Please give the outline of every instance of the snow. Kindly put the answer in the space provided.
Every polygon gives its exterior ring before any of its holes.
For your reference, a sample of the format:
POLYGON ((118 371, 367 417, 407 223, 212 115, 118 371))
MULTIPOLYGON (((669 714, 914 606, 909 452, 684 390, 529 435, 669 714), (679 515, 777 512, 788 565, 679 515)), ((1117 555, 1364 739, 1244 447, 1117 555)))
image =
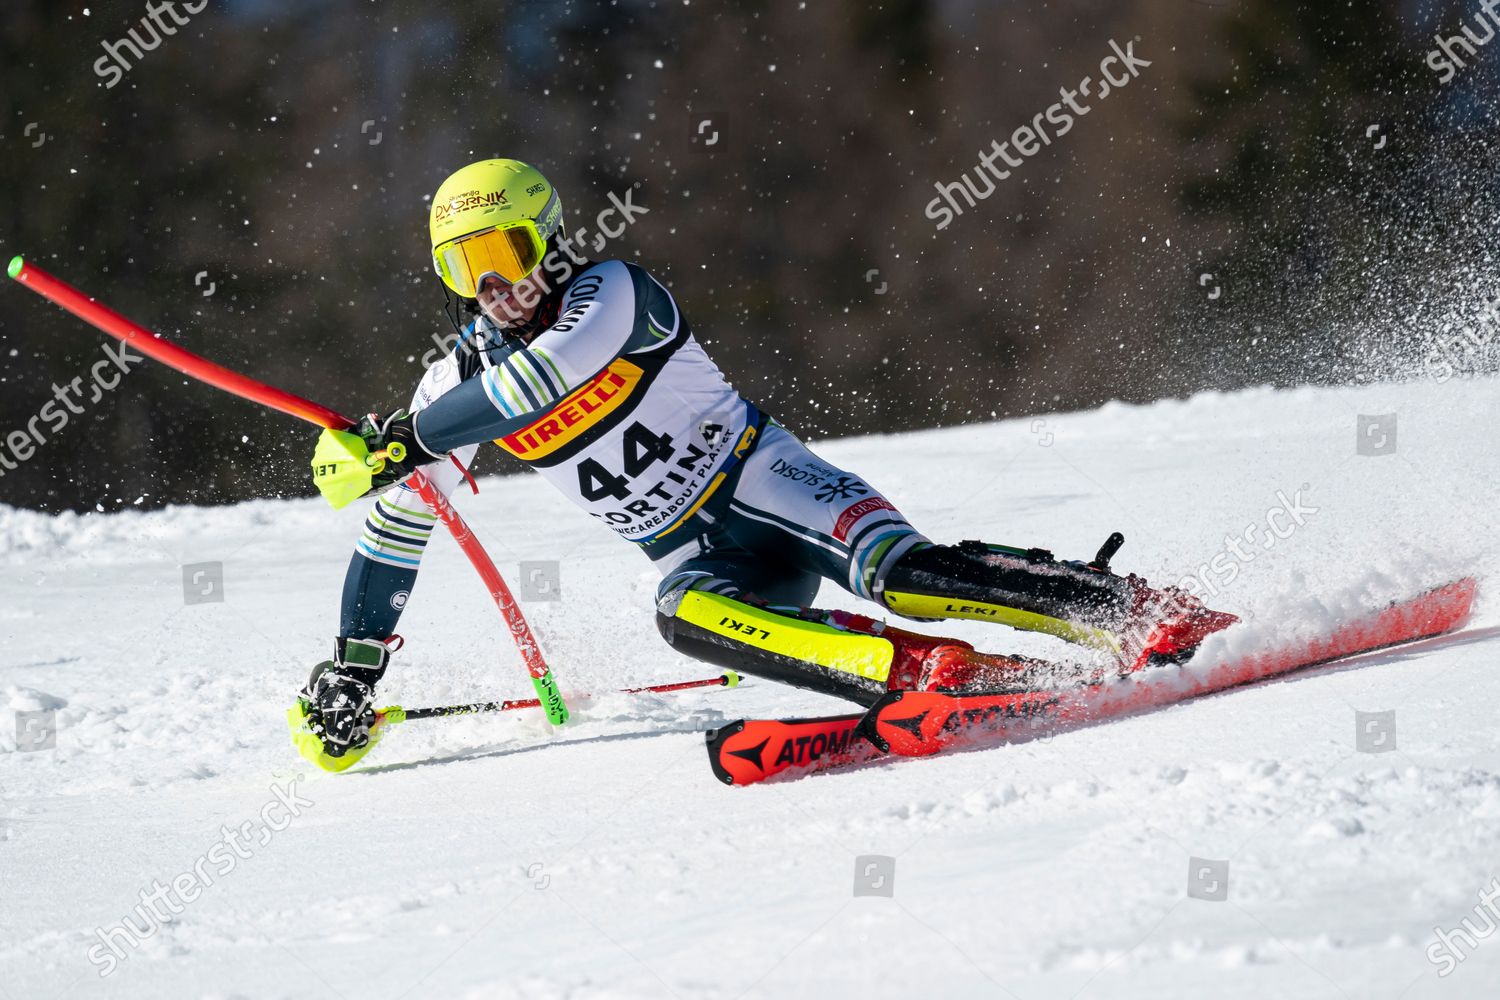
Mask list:
MULTIPOLYGON (((1247 616, 1246 632, 1311 633, 1374 602, 1472 571, 1481 577, 1480 607, 1463 633, 1325 670, 1031 743, 731 790, 712 779, 699 731, 738 717, 845 711, 837 701, 752 680, 739 689, 574 701, 575 723, 553 733, 534 711, 397 726, 356 772, 324 776, 295 757, 281 717, 292 693, 329 646, 344 569, 363 506, 333 513, 316 499, 56 517, 0 507, 0 705, 56 718, 55 747, 17 752, 19 733, 2 723, 0 997, 912 997, 1494 997, 1500 977, 1500 945, 1479 935, 1449 976, 1427 956, 1437 929, 1486 928, 1481 894, 1500 872, 1500 634, 1488 576, 1500 543, 1495 506, 1500 380, 1245 392, 814 446, 831 460, 864 473, 934 539, 982 538, 1086 557, 1117 527, 1128 536, 1115 568, 1169 583, 1196 571, 1299 490, 1316 512, 1267 547, 1260 536, 1210 603, 1247 616), (1396 750, 1358 753, 1354 712, 1396 711, 1396 750), (1356 455, 1357 417, 1397 414, 1395 454, 1356 455), (164 925, 135 914, 142 893, 178 882, 195 897, 164 925), (1192 858, 1228 862, 1227 900, 1188 898, 1192 858), (894 857, 893 896, 853 895, 859 856, 894 857), (149 933, 106 975, 98 931, 128 919, 149 933), (222 562, 222 599, 185 604, 184 568, 208 581, 222 562), (250 823, 234 855, 221 830, 250 823), (297 805, 288 822, 273 785, 297 805)), ((712 675, 661 644, 651 619, 655 576, 641 556, 554 496, 538 477, 491 478, 459 505, 515 587, 520 561, 558 560, 561 599, 525 605, 566 693, 712 675)), ((383 701, 410 706, 531 693, 517 655, 465 560, 439 538, 402 622, 408 640, 382 689, 383 701)), ((1056 641, 969 623, 926 626, 995 649, 1055 655, 1056 641)), ((829 586, 822 604, 858 604, 829 586)))

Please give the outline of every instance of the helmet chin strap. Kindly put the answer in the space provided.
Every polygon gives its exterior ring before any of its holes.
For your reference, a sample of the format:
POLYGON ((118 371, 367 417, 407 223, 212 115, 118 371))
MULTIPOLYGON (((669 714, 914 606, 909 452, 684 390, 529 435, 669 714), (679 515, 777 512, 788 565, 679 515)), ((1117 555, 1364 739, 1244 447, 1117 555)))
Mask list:
POLYGON ((477 301, 455 296, 449 289, 446 284, 440 281, 444 291, 445 300, 444 313, 462 342, 464 335, 464 329, 465 323, 464 316, 467 312, 471 318, 480 312, 477 301))

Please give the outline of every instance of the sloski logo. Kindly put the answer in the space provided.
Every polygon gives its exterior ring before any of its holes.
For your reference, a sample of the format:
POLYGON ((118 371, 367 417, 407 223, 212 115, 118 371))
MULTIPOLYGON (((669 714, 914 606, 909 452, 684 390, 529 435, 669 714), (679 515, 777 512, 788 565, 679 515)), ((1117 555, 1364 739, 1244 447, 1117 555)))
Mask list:
POLYGON ((859 481, 848 476, 840 476, 836 481, 823 484, 815 495, 815 499, 830 504, 836 499, 849 499, 869 493, 868 488, 862 485, 859 481))

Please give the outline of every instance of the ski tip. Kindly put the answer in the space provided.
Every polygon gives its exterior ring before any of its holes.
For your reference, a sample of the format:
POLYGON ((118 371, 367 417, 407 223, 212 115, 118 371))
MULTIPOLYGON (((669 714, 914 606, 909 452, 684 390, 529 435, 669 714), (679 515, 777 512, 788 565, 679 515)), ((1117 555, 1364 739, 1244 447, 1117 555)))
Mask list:
POLYGON ((24 261, 22 255, 16 255, 10 260, 7 271, 10 278, 14 279, 19 276, 24 267, 24 261))

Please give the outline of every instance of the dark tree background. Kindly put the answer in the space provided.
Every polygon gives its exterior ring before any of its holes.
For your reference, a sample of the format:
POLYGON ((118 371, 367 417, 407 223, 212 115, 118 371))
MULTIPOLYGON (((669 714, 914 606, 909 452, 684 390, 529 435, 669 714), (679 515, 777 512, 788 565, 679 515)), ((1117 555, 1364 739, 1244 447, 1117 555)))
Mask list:
MULTIPOLYGON (((1448 84, 1424 62, 1435 38, 1474 24, 1476 5, 1402 0, 1349 4, 1195 0, 1069 0, 1021 5, 962 0, 740 2, 489 0, 213 0, 108 88, 93 64, 146 15, 146 3, 24 0, 0 18, 0 251, 23 254, 139 321, 223 363, 350 413, 405 403, 428 349, 450 330, 426 245, 426 200, 447 173, 481 156, 512 156, 538 164, 562 190, 570 227, 585 226, 625 190, 649 211, 608 252, 643 262, 675 291, 701 338, 738 387, 809 438, 908 429, 1259 384, 1422 376, 1424 356, 1476 316, 1494 291, 1495 101, 1500 45, 1478 51, 1448 84), (1097 71, 1113 40, 1152 63, 940 232, 923 213, 936 184, 973 171, 979 155, 1097 71)), ((51 511, 306 494, 310 429, 145 363, 0 479, 0 501, 51 511)), ((66 384, 102 358, 103 337, 17 286, 0 289, 0 450, 66 384)))

